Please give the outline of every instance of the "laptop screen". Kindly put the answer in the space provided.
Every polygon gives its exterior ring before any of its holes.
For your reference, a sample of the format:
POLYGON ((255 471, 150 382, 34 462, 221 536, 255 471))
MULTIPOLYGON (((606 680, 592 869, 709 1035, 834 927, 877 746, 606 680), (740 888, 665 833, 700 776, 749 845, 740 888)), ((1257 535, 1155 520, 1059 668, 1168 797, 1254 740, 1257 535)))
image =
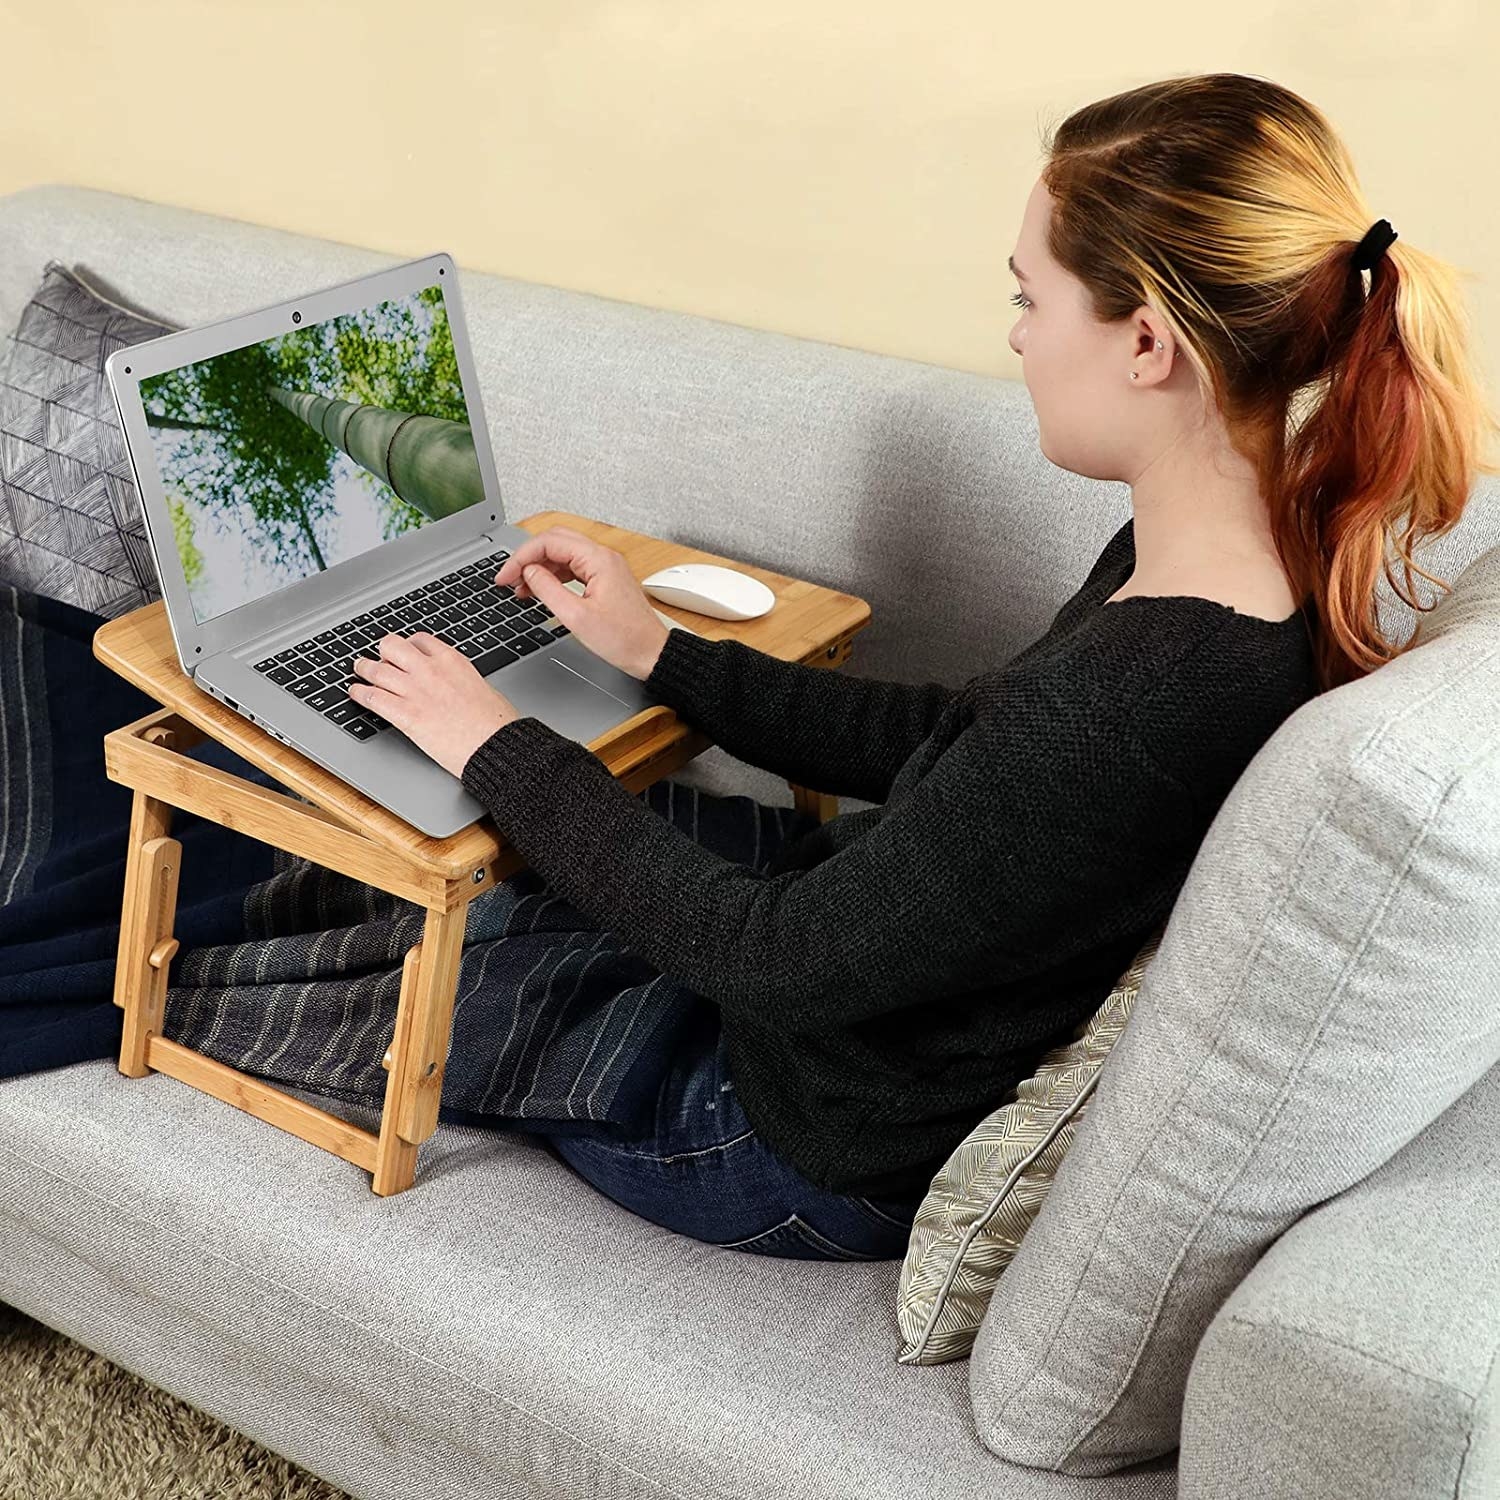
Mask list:
POLYGON ((140 380, 139 391, 191 602, 199 625, 336 565, 399 535, 484 500, 483 485, 440 284, 140 380))

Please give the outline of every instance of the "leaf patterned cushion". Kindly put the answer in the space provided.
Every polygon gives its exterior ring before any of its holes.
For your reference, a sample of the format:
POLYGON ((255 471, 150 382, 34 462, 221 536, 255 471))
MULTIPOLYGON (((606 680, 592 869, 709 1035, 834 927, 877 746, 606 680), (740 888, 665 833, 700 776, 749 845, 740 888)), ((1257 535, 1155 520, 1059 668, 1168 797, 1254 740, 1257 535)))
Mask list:
POLYGON ((904 1342, 897 1363, 936 1364, 967 1357, 999 1279, 1040 1210, 1114 1043, 1124 1030, 1143 977, 1165 930, 1165 923, 1147 941, 1099 1009, 1067 1041, 1044 1054, 1034 1074, 1016 1086, 1015 1096, 974 1127, 940 1169, 916 1214, 898 1285, 897 1321, 904 1342))
POLYGON ((0 350, 0 580, 112 619, 161 597, 130 465, 103 365, 113 351, 177 330, 172 326, 112 300, 75 270, 53 260, 46 263, 40 285, 0 350))

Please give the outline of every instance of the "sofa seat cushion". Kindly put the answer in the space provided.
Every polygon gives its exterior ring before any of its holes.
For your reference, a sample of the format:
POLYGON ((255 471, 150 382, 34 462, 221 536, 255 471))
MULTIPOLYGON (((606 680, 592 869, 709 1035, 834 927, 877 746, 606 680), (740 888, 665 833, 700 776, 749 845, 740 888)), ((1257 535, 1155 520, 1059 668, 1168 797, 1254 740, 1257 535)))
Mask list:
MULTIPOLYGON (((1175 1461, 1155 1461, 1127 1479, 1081 1482, 1003 1464, 976 1437, 962 1363, 913 1369, 893 1361, 896 1262, 816 1262, 749 1255, 675 1235, 629 1213, 573 1174, 540 1137, 443 1124, 420 1149, 414 1187, 385 1199, 373 1194, 367 1172, 160 1073, 131 1081, 107 1059, 7 1079, 0 1086, 0 1203, 4 1221, 0 1297, 357 1496, 447 1496, 776 1497, 843 1495, 1150 1500, 1175 1494, 1175 1461)), ((370 1129, 377 1116, 351 1104, 339 1112, 370 1129)))

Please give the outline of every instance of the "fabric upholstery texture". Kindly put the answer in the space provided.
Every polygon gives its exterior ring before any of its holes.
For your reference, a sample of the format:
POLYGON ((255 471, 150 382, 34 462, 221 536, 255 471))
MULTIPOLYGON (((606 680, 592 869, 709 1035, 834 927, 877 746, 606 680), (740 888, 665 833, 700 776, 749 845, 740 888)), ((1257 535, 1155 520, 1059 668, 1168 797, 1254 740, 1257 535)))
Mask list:
POLYGON ((1071 1040, 1044 1053, 1034 1073, 1018 1085, 1010 1098, 969 1133, 939 1170, 915 1217, 898 1287, 896 1317, 904 1341, 896 1361, 907 1364, 934 1364, 967 1357, 998 1281, 1039 1212, 1087 1107, 1102 1067, 1127 1022, 1144 973, 1159 947, 1160 931, 1146 943, 1097 1011, 1079 1026, 1071 1040))
POLYGON ((115 350, 172 332, 174 327, 114 301, 89 284, 80 273, 52 259, 0 356, 0 579, 112 619, 161 597, 130 463, 103 364, 115 350))
POLYGON ((1500 1183, 1500 1070, 1491 1069, 1432 1124, 1362 1182, 1310 1211, 1275 1242, 1225 1302, 1194 1354, 1185 1396, 1179 1474, 1185 1493, 1207 1497, 1304 1496, 1327 1500, 1422 1496, 1485 1500, 1500 1494, 1500 1183), (1278 1454, 1274 1475, 1267 1475, 1266 1452, 1278 1454))
MULTIPOLYGON (((367 1172, 160 1073, 132 1080, 104 1059, 6 1080, 0 1091, 0 1293, 8 1301, 365 1500, 829 1500, 974 1500, 1172 1500, 1174 1461, 1157 1459, 1131 1474, 1087 1482, 1000 1464, 974 1433, 962 1364, 902 1369, 891 1358, 891 1307, 898 1262, 818 1262, 747 1255, 658 1229, 591 1188, 533 1137, 446 1124, 420 1147, 415 1186, 387 1199, 372 1194, 367 1172)), ((337 1111, 366 1129, 378 1124, 375 1109, 352 1104, 337 1111)), ((325 1097, 290 1091, 322 1109, 325 1097)))
MULTIPOLYGON (((1374 1471, 1373 1446, 1427 1445, 1428 1426, 1406 1412, 1413 1370, 1467 1392, 1497 1306, 1472 1287, 1474 1226, 1500 1221, 1500 1172, 1479 1153, 1423 1158, 1433 1173, 1407 1187, 1446 1200, 1408 1252, 1411 1222, 1365 1194, 1379 1173, 1296 1223, 1294 1255, 1264 1254, 1248 1280, 1262 1333, 1205 1343, 1201 1390, 1185 1412, 1181 1488, 1174 1454, 1096 1479, 1027 1467, 987 1449, 970 1408, 982 1358, 917 1368, 893 1362, 896 1264, 818 1264, 705 1252, 619 1210, 527 1140, 447 1125, 421 1147, 416 1188, 387 1201, 370 1195, 367 1174, 163 1075, 129 1081, 103 1060, 7 1080, 0 1092, 0 1296, 360 1497, 634 1497, 995 1496, 997 1500, 1226 1500, 1199 1445, 1240 1421, 1238 1463, 1253 1455, 1255 1500, 1345 1496, 1306 1482, 1313 1448, 1329 1477, 1374 1471), (1299 1329, 1310 1326, 1359 1373, 1347 1404, 1328 1388, 1305 1415, 1271 1404, 1299 1329)), ((813 580, 868 600, 874 615, 843 672, 954 683, 1036 639, 1130 509, 1126 486, 1083 480, 1046 461, 1022 384, 463 269, 461 281, 508 518, 556 506, 813 580)), ((52 256, 119 298, 189 325, 229 316, 407 258, 91 188, 45 183, 0 197, 0 330, 14 326, 52 256)), ((1149 1084, 1174 1065, 1149 1053, 1173 1034, 1139 1013, 1152 987, 1211 1008, 1223 916, 1237 898, 1216 881, 1211 900, 1198 888, 1187 922, 1208 921, 1202 953, 1185 927, 1157 958, 1097 1087, 1105 1094, 1128 1046, 1149 1084)), ((1244 899, 1257 900, 1262 858, 1305 834, 1308 767, 1282 793, 1262 775, 1222 821, 1244 831, 1244 899)), ((1418 553, 1426 569, 1447 580, 1500 538, 1500 484, 1480 479, 1462 524, 1418 553)), ((678 774, 708 789, 790 804, 786 782, 713 748, 678 774)), ((1471 1411, 1461 1500, 1481 1495, 1500 1452, 1494 1387, 1471 1411)), ((1292 1186, 1306 1170, 1321 1201, 1350 1142, 1331 1119, 1312 1156, 1283 1151, 1273 1180, 1292 1186)), ((1054 1207, 1062 1225, 1090 1209, 1065 1203, 1099 1096, 1001 1288, 1013 1281, 1054 1207)), ((1365 1051, 1398 1102, 1434 1050, 1430 1043, 1397 1052, 1372 1022, 1365 1051)), ((1399 641, 1411 634, 1411 610, 1378 584, 1381 624, 1399 641)), ((1463 1122, 1500 1140, 1500 1089, 1489 1088, 1463 1122)), ((1164 1108, 1162 1091, 1129 1112, 1145 1131, 1164 1108)), ((1493 710, 1493 684, 1469 675, 1480 718, 1493 710)), ((1362 1491, 1395 1500, 1434 1493, 1391 1483, 1362 1491)), ((1223 1162, 1206 1149, 1204 1194, 1223 1182, 1223 1162)), ((1278 972, 1270 995, 1284 1010, 1297 999, 1278 972)), ((1113 1084, 1115 1131, 1134 1078, 1113 1084)), ((1030 1264, 1033 1291, 1049 1279, 1040 1257, 1030 1264)))
POLYGON ((999 1284, 973 1346, 971 1389, 978 1429, 991 1450, 1014 1461, 1074 1474, 1101 1475, 1178 1445, 1183 1396, 1194 1351, 1220 1306, 1274 1240, 1308 1210, 1355 1185, 1400 1149, 1500 1060, 1500 546, 1469 564, 1424 622, 1421 644, 1374 672, 1302 705, 1256 755, 1210 827, 1137 998, 1045 1204, 999 1284))

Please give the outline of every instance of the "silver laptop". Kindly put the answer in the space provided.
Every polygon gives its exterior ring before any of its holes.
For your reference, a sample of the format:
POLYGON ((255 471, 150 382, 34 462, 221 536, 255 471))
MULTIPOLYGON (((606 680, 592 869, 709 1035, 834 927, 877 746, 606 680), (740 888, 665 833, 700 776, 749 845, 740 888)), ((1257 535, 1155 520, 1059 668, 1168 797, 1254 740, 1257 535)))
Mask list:
POLYGON ((495 571, 531 534, 506 523, 451 255, 438 253, 250 313, 120 349, 105 361, 183 671, 204 690, 429 835, 447 837, 484 814, 485 808, 399 729, 348 697, 352 658, 386 634, 425 630, 449 640, 519 711, 584 744, 655 703, 637 680, 587 650, 538 602, 492 586, 495 571))

